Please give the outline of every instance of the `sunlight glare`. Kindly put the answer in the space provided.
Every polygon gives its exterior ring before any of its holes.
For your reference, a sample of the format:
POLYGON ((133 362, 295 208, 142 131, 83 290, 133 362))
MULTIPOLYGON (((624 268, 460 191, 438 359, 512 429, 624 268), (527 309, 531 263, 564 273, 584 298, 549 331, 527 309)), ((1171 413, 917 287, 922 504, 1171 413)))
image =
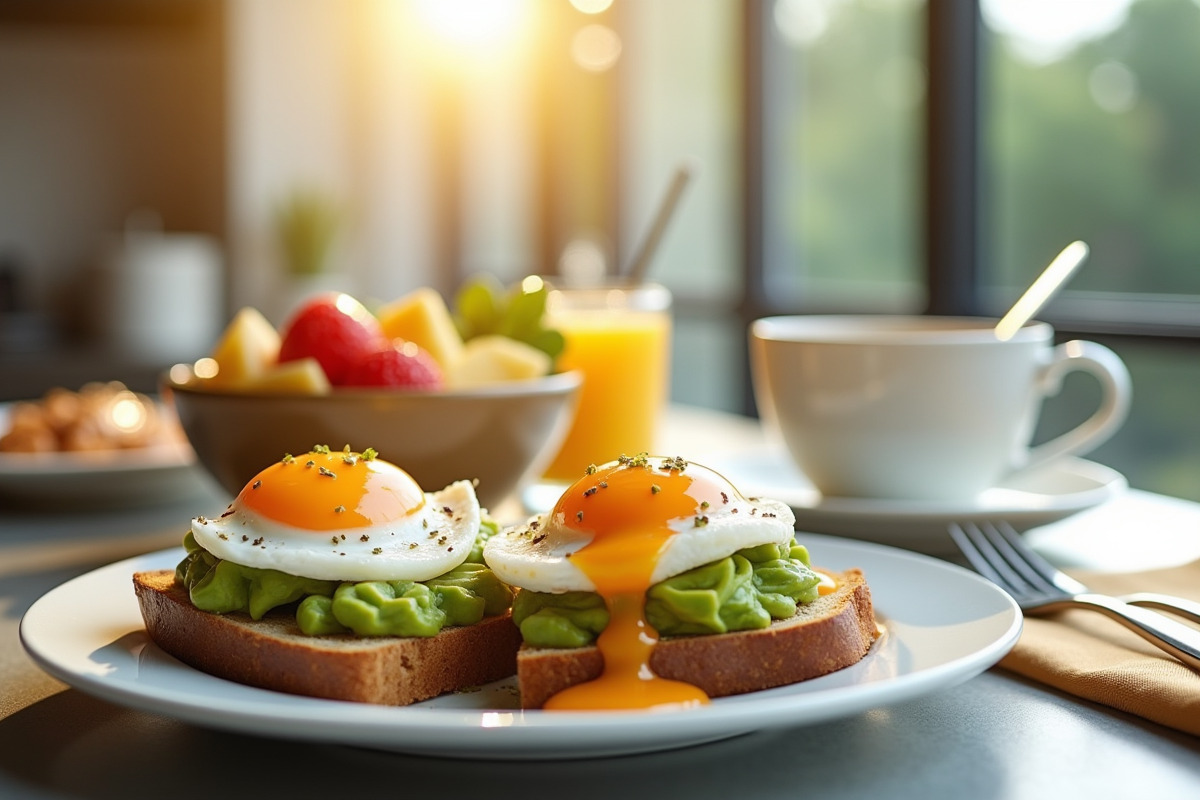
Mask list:
MULTIPOLYGON (((191 371, 198 378, 207 379, 215 377, 219 371, 219 363, 211 357, 204 357, 197 360, 194 364, 191 371)), ((171 380, 177 383, 186 383, 189 377, 187 365, 176 365, 171 368, 170 376, 171 380)))
POLYGON ((109 410, 110 420, 117 429, 126 433, 134 433, 145 427, 148 421, 148 413, 144 405, 133 392, 125 391, 117 394, 113 400, 109 410))
POLYGON ((602 13, 612 6, 612 0, 570 0, 572 6, 577 10, 585 14, 598 14, 602 13))
POLYGON ((514 38, 530 17, 530 0, 416 0, 417 15, 432 32, 448 43, 473 46, 502 43, 514 38))
POLYGON ((560 256, 558 267, 559 272, 568 282, 589 283, 601 281, 608 270, 608 265, 604 250, 597 242, 584 238, 576 238, 569 242, 564 248, 560 256))
POLYGON ((1088 87, 1093 100, 1102 110, 1114 114, 1126 113, 1136 106, 1139 94, 1139 87, 1137 77, 1125 64, 1110 60, 1099 64, 1090 71, 1088 78, 1088 87))
POLYGON ((804 47, 816 43, 829 27, 833 3, 829 0, 778 0, 773 9, 773 22, 785 40, 798 47, 804 47))
POLYGON ((573 38, 570 50, 573 61, 582 68, 591 72, 603 72, 614 66, 620 57, 622 45, 619 35, 611 28, 598 24, 590 24, 579 30, 573 38))
POLYGON ((1123 24, 1133 0, 1044 0, 981 0, 981 10, 987 26, 996 33, 1009 37, 1018 53, 1029 61, 1045 63, 1061 58, 1080 43, 1106 35, 1123 24))

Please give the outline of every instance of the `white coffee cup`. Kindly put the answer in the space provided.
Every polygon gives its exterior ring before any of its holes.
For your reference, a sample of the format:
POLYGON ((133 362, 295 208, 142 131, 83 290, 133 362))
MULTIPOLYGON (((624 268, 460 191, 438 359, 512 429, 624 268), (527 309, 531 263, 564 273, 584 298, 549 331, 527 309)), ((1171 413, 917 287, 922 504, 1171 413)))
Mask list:
POLYGON ((1071 341, 1054 347, 1052 326, 1042 322, 1028 323, 1006 342, 994 335, 994 319, 957 317, 860 315, 800 315, 761 318, 750 327, 751 368, 756 401, 765 424, 779 434, 800 470, 824 496, 927 500, 970 500, 1011 475, 1067 456, 1085 454, 1111 436, 1125 420, 1132 395, 1127 367, 1113 351, 1095 342, 1071 341), (1043 444, 1029 446, 1044 399, 1058 392, 1065 373, 1079 369, 1095 375, 1103 389, 1100 407, 1078 426, 1043 444))

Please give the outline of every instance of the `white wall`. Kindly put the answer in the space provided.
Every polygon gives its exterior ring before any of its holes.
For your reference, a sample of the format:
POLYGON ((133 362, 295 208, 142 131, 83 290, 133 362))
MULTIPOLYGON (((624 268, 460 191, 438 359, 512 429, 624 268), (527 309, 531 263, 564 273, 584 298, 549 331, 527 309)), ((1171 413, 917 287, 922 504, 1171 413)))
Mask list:
POLYGON ((332 285, 360 296, 366 303, 384 302, 418 286, 436 284, 436 223, 432 189, 436 145, 429 74, 419 55, 418 32, 405 25, 394 0, 240 0, 229 5, 230 129, 230 224, 234 265, 234 303, 271 310, 276 322, 295 297, 288 295, 271 235, 271 214, 282 196, 295 185, 322 186, 344 205, 347 226, 334 259, 340 275, 332 285))
POLYGON ((190 4, 174 15, 117 16, 106 25, 73 16, 74 4, 29 6, 26 17, 6 17, 0 28, 0 253, 9 253, 22 270, 23 302, 36 314, 68 333, 78 333, 87 304, 81 302, 83 274, 97 259, 102 239, 122 229, 127 215, 144 207, 158 212, 167 231, 224 235, 224 163, 222 57, 219 5, 190 4))

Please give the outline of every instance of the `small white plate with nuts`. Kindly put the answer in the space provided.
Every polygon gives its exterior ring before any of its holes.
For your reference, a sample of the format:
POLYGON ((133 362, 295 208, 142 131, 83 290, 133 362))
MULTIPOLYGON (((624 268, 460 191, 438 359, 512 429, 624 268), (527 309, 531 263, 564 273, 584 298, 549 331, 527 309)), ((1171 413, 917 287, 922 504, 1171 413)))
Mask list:
POLYGON ((0 495, 6 507, 18 504, 148 505, 173 500, 196 490, 199 475, 194 452, 181 433, 173 411, 159 400, 130 391, 118 383, 91 384, 78 391, 54 389, 39 399, 0 404, 0 495))

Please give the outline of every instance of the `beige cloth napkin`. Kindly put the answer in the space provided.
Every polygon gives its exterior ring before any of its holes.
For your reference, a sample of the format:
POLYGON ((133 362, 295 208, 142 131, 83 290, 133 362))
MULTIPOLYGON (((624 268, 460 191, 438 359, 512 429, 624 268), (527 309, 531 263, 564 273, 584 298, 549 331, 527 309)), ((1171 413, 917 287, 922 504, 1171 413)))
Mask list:
MULTIPOLYGON (((1026 617, 1020 641, 999 666, 1081 698, 1115 708, 1200 737, 1200 675, 1107 616, 1096 612, 1075 609, 1042 617, 1026 617)), ((1144 591, 1161 592, 1200 601, 1200 560, 1179 567, 1134 573, 1102 574, 1075 570, 1070 573, 1096 592, 1115 595, 1144 591)))

